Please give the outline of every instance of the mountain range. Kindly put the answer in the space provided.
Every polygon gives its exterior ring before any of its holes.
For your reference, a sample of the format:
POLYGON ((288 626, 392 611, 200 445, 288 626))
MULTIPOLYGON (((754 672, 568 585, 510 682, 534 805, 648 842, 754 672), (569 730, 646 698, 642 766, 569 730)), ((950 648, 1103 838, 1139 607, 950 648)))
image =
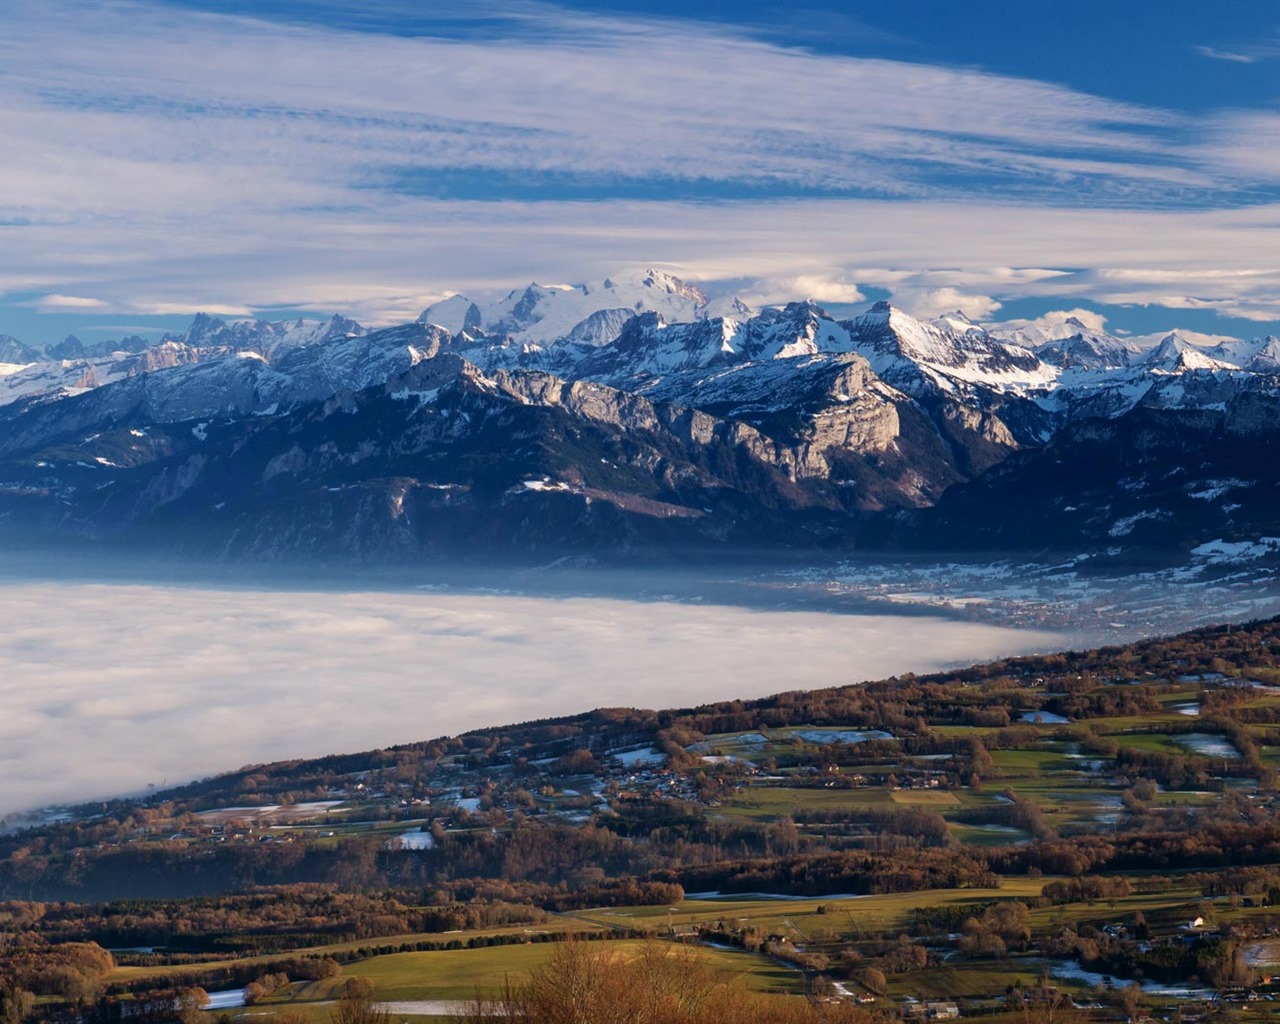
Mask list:
POLYGON ((885 302, 841 320, 809 300, 754 311, 737 298, 711 300, 693 284, 651 269, 575 287, 529 285, 486 305, 458 295, 428 307, 415 322, 371 330, 347 318, 271 322, 198 316, 182 335, 86 345, 71 337, 46 351, 0 336, 0 515, 11 538, 79 539, 224 558, 411 561, 438 556, 813 548, 1086 552, 1179 558, 1206 544, 1280 536, 1275 451, 1280 434, 1280 337, 1197 345, 1175 331, 1147 349, 1070 319, 1048 331, 1027 325, 980 326, 959 313, 922 321, 885 302))

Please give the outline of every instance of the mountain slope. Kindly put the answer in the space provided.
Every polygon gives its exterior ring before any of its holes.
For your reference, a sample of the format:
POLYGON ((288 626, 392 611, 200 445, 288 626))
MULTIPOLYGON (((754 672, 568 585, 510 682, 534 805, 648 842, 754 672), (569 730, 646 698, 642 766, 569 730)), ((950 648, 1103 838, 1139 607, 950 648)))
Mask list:
POLYGON ((1133 546, 1181 552, 1215 537, 1273 528, 1267 506, 1273 492, 1276 337, 1202 347, 1173 332, 1147 352, 1071 318, 1048 334, 1025 327, 989 330, 956 313, 923 322, 885 302, 844 321, 809 301, 752 313, 735 300, 715 300, 676 278, 651 270, 575 287, 531 285, 487 306, 456 295, 426 309, 416 322, 372 331, 350 320, 230 321, 199 315, 182 335, 133 352, 133 339, 87 348, 73 338, 59 345, 60 359, 1 338, 2 354, 33 361, 0 365, 0 512, 10 529, 148 542, 237 556, 423 557, 446 550, 600 550, 888 542, 931 547, 1133 546))

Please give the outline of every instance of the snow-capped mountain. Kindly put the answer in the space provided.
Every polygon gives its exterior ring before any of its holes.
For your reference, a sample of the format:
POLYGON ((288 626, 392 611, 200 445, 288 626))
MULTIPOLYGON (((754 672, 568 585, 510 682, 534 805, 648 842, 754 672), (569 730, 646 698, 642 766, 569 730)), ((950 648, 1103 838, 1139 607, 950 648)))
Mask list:
MULTIPOLYGON (((159 343, 149 344, 138 336, 86 345, 73 335, 42 352, 11 338, 0 338, 0 352, 14 359, 0 359, 0 406, 28 398, 54 399, 71 396, 141 374, 218 359, 237 353, 257 354, 265 362, 278 361, 303 348, 322 346, 363 336, 366 330, 356 322, 336 315, 328 320, 267 321, 263 320, 226 320, 199 313, 181 336, 165 336, 159 343)), ((317 356, 317 364, 326 364, 329 354, 317 356)))
POLYGON ((1241 339, 1222 342, 1212 347, 1202 349, 1203 353, 1216 361, 1259 373, 1274 373, 1280 371, 1280 338, 1271 335, 1262 338, 1249 340, 1241 339))
POLYGON ((1064 370, 1108 371, 1126 368, 1141 360, 1142 351, 1132 344, 1100 331, 1090 329, 1075 318, 1068 318, 1067 324, 1077 329, 1074 333, 1066 337, 1048 341, 1034 349, 1036 355, 1044 362, 1064 370))
MULTIPOLYGON (((529 286, 488 304, 457 295, 429 307, 415 323, 371 331, 348 319, 279 321, 196 318, 185 332, 154 345, 64 342, 48 353, 0 337, 0 409, 0 514, 37 532, 73 528, 90 536, 146 535, 168 522, 183 544, 284 555, 323 550, 328 542, 365 555, 383 541, 402 554, 516 530, 509 542, 570 549, 590 535, 593 544, 848 543, 860 536, 963 535, 981 516, 963 495, 983 493, 993 502, 981 529, 994 531, 1020 503, 1015 487, 1074 508, 1059 492, 1074 484, 1043 460, 1073 460, 1094 449, 1100 432, 1131 460, 1191 460, 1229 434, 1252 453, 1280 432, 1279 339, 1199 345, 1174 331, 1148 350, 1069 318, 1039 338, 1028 327, 988 329, 956 313, 925 321, 883 301, 847 320, 805 300, 753 313, 735 300, 715 300, 671 275, 647 271, 574 287, 529 286), (1145 431, 1157 449, 1129 452, 1134 431, 1145 431)), ((1259 494, 1272 459, 1260 456, 1251 478, 1234 451, 1220 460, 1259 494)), ((1102 520, 1074 527, 1063 536, 1108 535, 1102 520)), ((1154 477, 1131 494, 1158 502, 1154 477)))
MULTIPOLYGON (((536 283, 512 291, 494 303, 480 304, 458 294, 430 306, 419 316, 419 322, 437 324, 455 335, 460 333, 508 336, 522 344, 546 345, 566 340, 604 346, 615 339, 628 319, 638 313, 655 312, 669 322, 692 321, 708 315, 709 299, 698 287, 663 271, 652 269, 622 272, 600 281, 577 285, 544 286, 536 283)), ((726 311, 742 315, 750 312, 739 300, 727 299, 726 311)))
POLYGON ((855 349, 865 355, 881 377, 913 394, 936 387, 962 391, 965 385, 980 385, 999 390, 1025 390, 1051 387, 1058 373, 1055 368, 1041 361, 1033 352, 1019 346, 1000 342, 959 313, 927 322, 919 321, 886 302, 877 303, 849 325, 855 349))
POLYGON ((1238 365, 1217 359, 1201 348, 1192 344, 1176 332, 1171 332, 1141 361, 1142 368, 1149 373, 1180 374, 1190 371, 1215 371, 1240 369, 1238 365))
POLYGON ((226 320, 199 313, 181 337, 164 339, 180 342, 195 349, 257 352, 269 359, 284 351, 364 335, 365 329, 355 321, 336 315, 328 320, 269 321, 260 319, 240 319, 226 320))
POLYGON ((24 365, 36 361, 41 357, 41 353, 11 336, 7 335, 0 335, 0 365, 24 365))

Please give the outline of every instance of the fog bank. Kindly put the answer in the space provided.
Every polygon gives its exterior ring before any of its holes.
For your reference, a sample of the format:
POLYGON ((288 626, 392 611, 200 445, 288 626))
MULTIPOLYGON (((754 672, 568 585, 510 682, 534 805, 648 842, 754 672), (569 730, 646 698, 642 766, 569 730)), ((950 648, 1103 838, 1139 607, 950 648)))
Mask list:
POLYGON ((83 800, 175 784, 255 762, 363 750, 494 725, 612 706, 665 707, 853 682, 1067 645, 1070 637, 922 617, 840 615, 607 599, 427 593, 329 593, 11 581, 0 586, 0 814, 55 802, 83 800))

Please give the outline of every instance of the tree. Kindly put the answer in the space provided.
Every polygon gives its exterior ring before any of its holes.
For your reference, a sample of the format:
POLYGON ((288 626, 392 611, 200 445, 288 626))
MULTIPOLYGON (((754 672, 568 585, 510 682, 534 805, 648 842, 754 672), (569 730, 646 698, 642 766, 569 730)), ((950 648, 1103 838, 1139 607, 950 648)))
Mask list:
POLYGON ((330 1015, 331 1024, 390 1024, 390 1013, 374 1001, 374 985, 370 979, 362 977, 354 977, 347 980, 342 987, 342 994, 330 1015))
POLYGON ((884 973, 875 967, 867 967, 856 971, 855 979, 874 994, 883 995, 886 989, 887 982, 884 973))
POLYGON ((178 1007, 178 1018, 181 1024, 199 1024, 204 1019, 202 1012, 209 1002, 209 996, 203 988, 197 987, 179 989, 177 1001, 178 1007))
POLYGON ((1140 941, 1146 940, 1150 938, 1150 930, 1145 917, 1142 911, 1138 910, 1135 914, 1134 921, 1134 938, 1140 941))
POLYGON ((35 998, 33 994, 17 987, 5 986, 0 986, 0 1024, 21 1024, 34 1008, 35 998))
POLYGON ((725 1024, 867 1024, 871 1017, 866 1010, 847 1003, 819 1006, 797 997, 767 996, 746 991, 729 976, 712 968, 703 953, 688 946, 649 941, 635 954, 572 939, 558 943, 549 960, 523 986, 509 983, 505 994, 496 1001, 477 1000, 468 1019, 475 1024, 492 1024, 504 1021, 522 1024, 725 1024))
POLYGON ((1022 1010, 1022 1024, 1087 1024, 1089 1018, 1086 1013, 1074 1007, 1068 999, 1058 1002, 1024 1003, 1022 1010))

